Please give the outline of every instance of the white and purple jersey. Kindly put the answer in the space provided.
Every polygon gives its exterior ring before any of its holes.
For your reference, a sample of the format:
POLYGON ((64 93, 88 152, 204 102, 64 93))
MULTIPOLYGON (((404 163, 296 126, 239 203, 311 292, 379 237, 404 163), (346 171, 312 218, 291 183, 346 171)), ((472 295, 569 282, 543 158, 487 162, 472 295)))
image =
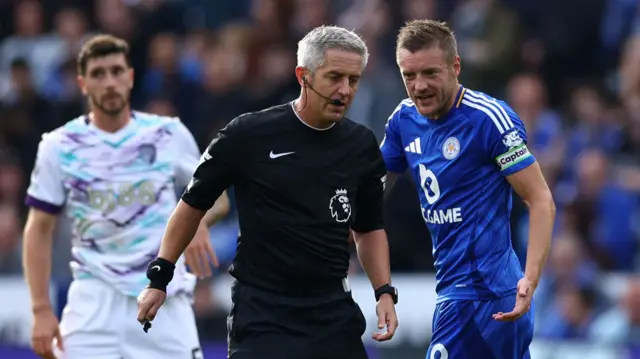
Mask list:
MULTIPOLYGON (((137 296, 147 284, 146 265, 157 256, 166 224, 177 203, 177 191, 187 186, 199 162, 200 153, 192 135, 179 119, 138 112, 134 112, 128 125, 115 133, 109 133, 96 128, 84 115, 42 136, 26 200, 27 205, 52 214, 60 213, 63 209, 72 220, 73 234, 71 268, 75 279, 96 278, 111 284, 125 295, 137 296)), ((167 289, 168 295, 193 292, 195 277, 186 271, 183 257, 177 263, 174 278, 167 289)))

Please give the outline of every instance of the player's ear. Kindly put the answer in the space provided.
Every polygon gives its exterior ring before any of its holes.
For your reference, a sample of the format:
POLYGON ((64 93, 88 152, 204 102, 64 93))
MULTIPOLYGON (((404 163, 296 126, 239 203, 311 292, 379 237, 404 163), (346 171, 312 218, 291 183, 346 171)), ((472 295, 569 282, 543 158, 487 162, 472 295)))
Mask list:
POLYGON ((135 77, 134 69, 130 67, 128 71, 129 73, 130 82, 129 89, 130 90, 132 89, 134 85, 134 81, 135 77))
POLYGON ((459 76, 461 71, 461 61, 460 56, 455 56, 453 60, 453 69, 456 76, 459 76))
POLYGON ((82 75, 77 75, 77 83, 82 93, 86 96, 87 94, 86 86, 86 82, 84 76, 82 75))
POLYGON ((308 78, 306 78, 308 72, 307 69, 301 66, 297 66, 295 70, 296 77, 301 87, 306 87, 306 81, 308 81, 308 78))

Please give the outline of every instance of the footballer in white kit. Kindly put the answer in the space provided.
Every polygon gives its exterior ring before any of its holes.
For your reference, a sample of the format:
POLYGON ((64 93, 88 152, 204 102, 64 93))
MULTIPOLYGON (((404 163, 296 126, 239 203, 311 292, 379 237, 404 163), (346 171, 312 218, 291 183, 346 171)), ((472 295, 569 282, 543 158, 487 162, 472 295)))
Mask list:
MULTIPOLYGON (((25 272, 32 296, 34 316, 33 347, 42 358, 77 359, 141 359, 150 358, 193 359, 202 358, 191 300, 197 277, 187 271, 184 258, 177 263, 174 279, 167 289, 168 301, 153 321, 153 329, 146 334, 134 318, 137 311, 136 297, 148 283, 146 272, 148 263, 156 257, 167 222, 177 203, 177 191, 187 186, 200 159, 200 154, 193 136, 178 119, 131 111, 127 100, 134 79, 127 59, 128 45, 124 41, 104 34, 89 41, 79 55, 80 84, 90 101, 93 113, 75 119, 42 137, 26 200, 31 209, 25 231, 25 272), (53 220, 63 211, 71 218, 73 229, 71 269, 74 277, 59 326, 51 317, 48 293, 41 293, 48 288, 53 220), (110 121, 118 122, 122 124, 109 131, 110 121), (61 345, 50 344, 54 337, 61 345)), ((196 234, 209 244, 205 224, 203 231, 196 234)))

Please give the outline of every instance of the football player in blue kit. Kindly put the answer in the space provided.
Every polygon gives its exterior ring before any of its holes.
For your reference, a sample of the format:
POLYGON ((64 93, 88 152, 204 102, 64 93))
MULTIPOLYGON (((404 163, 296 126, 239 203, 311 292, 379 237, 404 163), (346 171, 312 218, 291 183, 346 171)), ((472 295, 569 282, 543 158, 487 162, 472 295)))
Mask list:
POLYGON ((418 20, 407 23, 400 31, 397 42, 397 60, 409 97, 401 102, 390 116, 381 149, 388 170, 386 191, 390 190, 396 178, 409 169, 417 185, 423 217, 431 233, 436 272, 437 303, 433 321, 433 333, 426 359, 517 359, 530 358, 529 347, 533 334, 532 297, 537 285, 549 250, 555 213, 554 201, 536 160, 527 148, 527 137, 523 123, 507 104, 480 92, 465 88, 457 82, 461 67, 453 32, 443 23, 430 20, 418 20), (511 244, 510 217, 512 202, 512 189, 523 199, 530 211, 530 224, 528 249, 524 273, 511 244))

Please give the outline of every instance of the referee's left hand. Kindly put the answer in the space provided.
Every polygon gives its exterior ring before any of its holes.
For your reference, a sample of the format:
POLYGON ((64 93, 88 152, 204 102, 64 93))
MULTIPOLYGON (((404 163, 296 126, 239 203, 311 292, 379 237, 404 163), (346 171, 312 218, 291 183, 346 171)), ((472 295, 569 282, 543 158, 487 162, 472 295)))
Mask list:
POLYGON ((212 271, 210 261, 216 269, 219 265, 218 259, 212 247, 208 229, 203 223, 201 223, 193 239, 185 251, 185 259, 190 271, 200 279, 208 277, 212 275, 212 271))
POLYGON ((145 288, 138 297, 137 300, 138 308, 137 319, 143 326, 146 321, 151 322, 155 317, 158 311, 164 302, 166 298, 166 292, 158 289, 150 288, 145 288))
POLYGON ((395 306, 393 302, 393 298, 387 294, 383 294, 378 302, 376 306, 376 310, 378 318, 378 327, 379 331, 373 333, 372 338, 377 341, 380 342, 386 341, 392 339, 398 326, 398 319, 395 310, 395 306), (386 328, 386 331, 382 331, 386 328))

